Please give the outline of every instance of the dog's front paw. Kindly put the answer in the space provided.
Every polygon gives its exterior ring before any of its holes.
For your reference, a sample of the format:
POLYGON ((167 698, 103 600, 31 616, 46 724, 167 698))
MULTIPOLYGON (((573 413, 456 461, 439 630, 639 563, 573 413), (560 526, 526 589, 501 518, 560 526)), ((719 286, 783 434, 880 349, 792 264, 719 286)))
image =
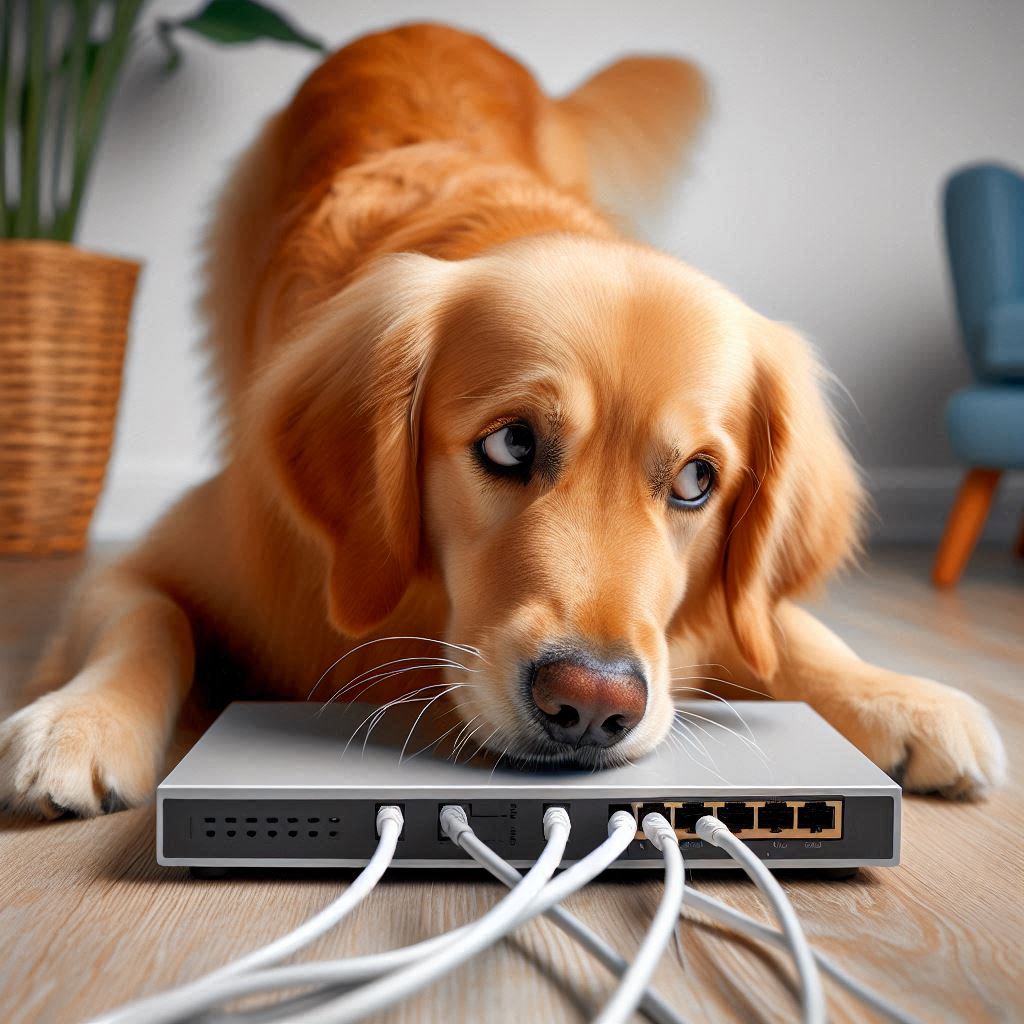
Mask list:
POLYGON ((900 780, 906 789, 919 792, 938 792, 945 796, 972 798, 1006 779, 1006 751, 987 710, 971 696, 945 685, 914 677, 897 677, 891 683, 857 700, 846 723, 836 723, 875 763, 900 780))
POLYGON ((84 817, 108 813, 147 801, 155 786, 156 766, 151 742, 113 709, 108 701, 66 691, 48 693, 0 724, 0 803, 15 811, 52 819, 69 813, 84 817))

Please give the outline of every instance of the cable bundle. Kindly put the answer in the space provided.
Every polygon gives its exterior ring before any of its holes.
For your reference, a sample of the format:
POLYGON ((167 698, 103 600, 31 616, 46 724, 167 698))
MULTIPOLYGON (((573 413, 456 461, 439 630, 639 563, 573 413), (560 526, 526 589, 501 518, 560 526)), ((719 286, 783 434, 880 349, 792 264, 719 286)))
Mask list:
POLYGON ((400 807, 382 806, 376 818, 378 846, 364 869, 337 900, 292 932, 234 962, 175 989, 139 1000, 93 1020, 90 1024, 174 1024, 191 1020, 266 1021, 275 1024, 345 1024, 366 1019, 435 981, 537 915, 546 914, 620 979, 619 984, 594 1024, 624 1024, 638 1008, 657 1024, 686 1024, 682 1017, 648 985, 686 904, 748 937, 788 948, 798 974, 803 1024, 824 1024, 827 1018, 819 967, 869 1007, 895 1024, 919 1024, 915 1019, 870 990, 810 948, 791 903, 767 867, 718 819, 709 815, 697 821, 697 835, 733 857, 763 893, 781 925, 779 932, 684 884, 684 862, 674 830, 664 816, 653 812, 643 818, 643 833, 665 859, 665 886, 657 911, 631 963, 559 904, 594 879, 623 854, 637 832, 634 816, 621 810, 609 819, 607 839, 554 879, 572 830, 569 815, 563 807, 548 807, 543 820, 545 847, 531 869, 523 876, 476 836, 462 807, 448 804, 439 814, 443 833, 485 869, 509 886, 510 891, 477 921, 435 938, 376 955, 274 966, 304 948, 338 924, 370 894, 391 864, 404 823, 400 807), (210 1012, 242 997, 300 987, 309 991, 252 1012, 209 1017, 210 1012))

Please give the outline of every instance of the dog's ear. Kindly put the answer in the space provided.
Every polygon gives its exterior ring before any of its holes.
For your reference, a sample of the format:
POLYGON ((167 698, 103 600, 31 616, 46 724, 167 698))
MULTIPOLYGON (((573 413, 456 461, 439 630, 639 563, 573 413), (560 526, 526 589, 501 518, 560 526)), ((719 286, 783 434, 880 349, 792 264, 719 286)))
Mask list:
POLYGON ((779 668, 774 610, 780 599, 809 590, 851 555, 856 548, 863 501, 862 491, 851 459, 841 439, 822 392, 823 373, 808 344, 790 328, 758 318, 755 367, 746 414, 748 470, 732 505, 724 547, 722 571, 727 611, 732 632, 743 657, 758 677, 768 681, 779 668))
POLYGON ((327 592, 330 619, 342 633, 358 637, 386 618, 398 605, 419 565, 421 540, 418 458, 419 399, 435 343, 443 303, 455 265, 417 255, 386 258, 371 272, 314 311, 310 319, 287 344, 281 358, 267 370, 248 400, 258 426, 251 442, 267 461, 274 487, 299 525, 322 544, 329 559, 327 592))

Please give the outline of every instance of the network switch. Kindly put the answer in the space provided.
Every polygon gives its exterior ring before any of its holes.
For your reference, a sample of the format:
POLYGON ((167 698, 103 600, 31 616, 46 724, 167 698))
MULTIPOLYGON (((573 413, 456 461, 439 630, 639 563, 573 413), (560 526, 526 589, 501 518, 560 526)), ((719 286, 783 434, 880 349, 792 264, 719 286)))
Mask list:
POLYGON ((161 864, 199 867, 363 865, 374 849, 372 822, 381 803, 398 803, 406 820, 394 864, 409 867, 466 867, 471 861, 438 830, 438 812, 446 802, 463 805, 474 831, 504 857, 519 866, 529 865, 543 846, 541 822, 545 808, 554 802, 570 808, 574 828, 566 854, 569 862, 602 841, 610 814, 624 808, 637 818, 637 837, 614 866, 626 868, 660 867, 661 856, 641 834, 643 815, 658 810, 673 824, 690 868, 727 867, 731 860, 696 837, 695 822, 705 814, 719 818, 760 857, 774 867, 850 868, 899 863, 900 788, 806 705, 780 702, 743 702, 734 707, 703 701, 679 706, 700 715, 707 734, 690 753, 668 744, 634 765, 602 771, 523 771, 481 758, 459 765, 430 749, 430 732, 414 733, 403 758, 399 753, 416 716, 387 715, 369 737, 355 729, 373 709, 360 705, 327 706, 297 703, 242 703, 231 705, 158 789, 158 858, 161 864))

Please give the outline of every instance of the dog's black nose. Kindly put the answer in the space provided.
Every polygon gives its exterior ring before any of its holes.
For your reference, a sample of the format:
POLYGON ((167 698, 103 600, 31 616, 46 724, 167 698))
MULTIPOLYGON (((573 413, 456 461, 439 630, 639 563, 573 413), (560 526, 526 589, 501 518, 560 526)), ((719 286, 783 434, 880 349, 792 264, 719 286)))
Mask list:
POLYGON ((604 662, 582 657, 569 657, 543 662, 534 670, 531 690, 533 699, 549 736, 558 742, 578 746, 609 747, 621 740, 644 716, 647 700, 647 687, 642 675, 628 661, 604 662))

